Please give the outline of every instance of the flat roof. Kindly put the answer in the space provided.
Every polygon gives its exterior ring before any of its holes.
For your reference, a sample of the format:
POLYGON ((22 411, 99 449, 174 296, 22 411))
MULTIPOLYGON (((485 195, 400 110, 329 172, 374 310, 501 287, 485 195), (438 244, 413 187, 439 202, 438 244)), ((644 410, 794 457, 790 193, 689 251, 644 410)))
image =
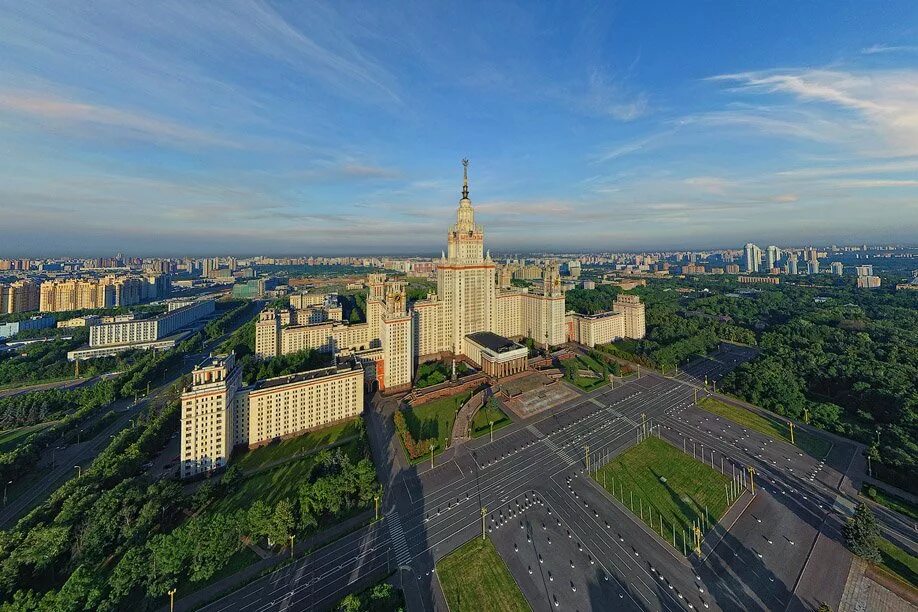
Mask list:
POLYGON ((492 332, 482 331, 469 334, 466 337, 479 345, 496 353, 502 353, 518 349, 521 345, 509 339, 492 332))
POLYGON ((362 366, 355 360, 342 361, 334 365, 307 371, 266 379, 259 380, 245 388, 251 391, 258 391, 280 386, 312 380, 343 373, 352 372, 358 370, 362 370, 362 366))

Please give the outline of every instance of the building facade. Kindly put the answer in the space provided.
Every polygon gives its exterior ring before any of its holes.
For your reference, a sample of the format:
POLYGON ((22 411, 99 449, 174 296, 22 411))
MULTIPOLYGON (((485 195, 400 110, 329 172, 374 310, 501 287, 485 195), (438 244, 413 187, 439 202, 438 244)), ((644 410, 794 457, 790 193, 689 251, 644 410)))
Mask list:
POLYGON ((410 387, 417 362, 448 355, 464 358, 481 367, 481 350, 470 345, 470 335, 488 331, 506 338, 530 337, 540 346, 556 346, 567 341, 564 294, 561 286, 560 269, 556 262, 539 269, 538 282, 531 287, 518 288, 498 283, 497 266, 484 248, 484 230, 475 221, 469 190, 467 168, 465 164, 462 192, 457 211, 456 222, 447 232, 447 249, 436 262, 437 291, 409 305, 404 281, 381 274, 369 274, 367 282, 366 323, 352 324, 339 321, 312 322, 301 313, 319 301, 317 297, 292 296, 290 310, 268 310, 262 313, 256 328, 256 355, 269 357, 305 349, 359 355, 367 366, 368 381, 375 381, 380 389, 401 389, 410 387))
POLYGON ((0 314, 8 314, 38 310, 40 305, 40 292, 38 284, 30 280, 22 279, 8 284, 0 283, 0 314))
POLYGON ((146 319, 139 319, 93 325, 90 330, 89 346, 94 347, 150 342, 170 335, 177 330, 190 324, 201 318, 214 312, 215 306, 213 300, 202 300, 186 306, 170 310, 163 314, 146 319))
POLYGON ((613 311, 589 315, 584 315, 577 313, 568 313, 566 317, 567 332, 569 340, 591 347, 601 344, 605 344, 621 338, 627 338, 638 339, 643 338, 646 332, 645 307, 638 296, 620 294, 613 305, 613 311))
POLYGON ((233 354, 210 357, 193 370, 191 383, 182 393, 180 476, 186 478, 210 472, 226 465, 235 447, 242 445, 252 447, 358 416, 363 409, 364 393, 364 369, 357 359, 345 360, 334 366, 259 381, 249 386, 242 386, 241 369, 233 354))

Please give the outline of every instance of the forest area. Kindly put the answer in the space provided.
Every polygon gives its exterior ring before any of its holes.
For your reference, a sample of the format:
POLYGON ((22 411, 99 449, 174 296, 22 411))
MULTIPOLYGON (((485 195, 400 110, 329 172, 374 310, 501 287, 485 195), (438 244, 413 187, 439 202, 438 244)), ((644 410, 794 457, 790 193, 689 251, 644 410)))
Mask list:
MULTIPOLYGON (((918 491, 911 476, 918 463, 918 294, 888 290, 860 290, 846 283, 829 283, 819 286, 782 285, 751 290, 728 278, 700 278, 659 281, 633 291, 646 303, 647 335, 643 340, 617 342, 602 348, 608 352, 667 370, 713 349, 723 340, 758 346, 761 354, 723 379, 723 390, 784 416, 809 421, 818 427, 868 444, 880 478, 909 490, 918 491)), ((576 310, 609 310, 614 299, 611 290, 570 293, 576 310)))

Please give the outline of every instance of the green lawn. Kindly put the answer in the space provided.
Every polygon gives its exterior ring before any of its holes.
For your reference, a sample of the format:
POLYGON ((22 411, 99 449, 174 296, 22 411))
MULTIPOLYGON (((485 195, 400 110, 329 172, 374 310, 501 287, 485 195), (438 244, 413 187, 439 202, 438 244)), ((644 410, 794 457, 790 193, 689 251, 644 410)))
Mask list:
POLYGON ((475 415, 472 421, 472 437, 475 438, 485 435, 489 435, 491 429, 489 424, 492 420, 494 423, 493 429, 496 431, 501 428, 510 424, 511 420, 507 416, 500 407, 491 408, 486 403, 475 415))
POLYGON ((436 438, 437 447, 434 454, 438 454, 444 450, 451 437, 453 425, 457 411, 472 395, 471 390, 460 394, 431 401, 403 411, 408 429, 416 441, 432 438, 436 438))
MULTIPOLYGON (((295 459, 245 478, 231 491, 224 497, 216 501, 208 510, 215 512, 225 512, 249 507, 256 500, 261 500, 272 506, 281 499, 295 497, 300 483, 308 480, 315 463, 316 455, 310 455, 301 459, 295 459)), ((356 439, 341 446, 354 461, 358 460, 365 448, 363 439, 356 439)))
POLYGON ((312 431, 302 435, 265 445, 244 453, 237 458, 233 458, 233 464, 238 466, 245 472, 254 470, 266 465, 291 459, 307 454, 319 447, 338 443, 342 440, 359 434, 360 428, 357 418, 332 426, 312 431))
POLYGON ((915 520, 918 520, 918 507, 906 500, 887 492, 881 488, 864 483, 861 493, 870 499, 894 511, 898 512, 915 520))
POLYGON ((594 372, 598 376, 595 378, 583 377, 578 374, 572 382, 576 386, 585 391, 589 391, 599 387, 607 383, 606 374, 606 370, 597 362, 591 357, 584 355, 578 355, 576 358, 578 365, 581 369, 588 369, 594 372))
POLYGON ((692 523, 704 518, 706 508, 709 525, 720 519, 729 505, 725 485, 730 484, 730 478, 685 454, 680 450, 657 438, 649 437, 596 471, 592 477, 610 493, 614 490, 614 495, 627 507, 631 507, 633 498, 633 512, 655 531, 660 534, 660 516, 663 522, 663 538, 672 546, 674 524, 676 532, 676 548, 682 551, 682 531, 686 531, 690 548, 692 523))
POLYGON ((909 584, 914 588, 918 588, 918 557, 913 556, 886 539, 880 538, 879 546, 882 559, 879 567, 887 572, 892 574, 897 578, 909 584))
POLYGON ((0 432, 0 452, 5 452, 13 449, 23 442, 31 434, 51 426, 54 422, 46 422, 4 431, 0 432))
MULTIPOLYGON (((763 416, 746 409, 730 405, 712 398, 707 397, 699 400, 698 405, 705 410, 728 419, 747 428, 754 430, 774 438, 790 442, 790 432, 786 421, 776 417, 763 416)), ((796 445, 804 452, 818 459, 823 459, 828 453, 831 448, 831 443, 821 436, 816 436, 800 428, 795 428, 794 435, 796 445)))
POLYGON ((445 598, 451 612, 493 610, 504 612, 527 611, 532 610, 490 540, 477 537, 453 552, 436 564, 436 569, 445 598))

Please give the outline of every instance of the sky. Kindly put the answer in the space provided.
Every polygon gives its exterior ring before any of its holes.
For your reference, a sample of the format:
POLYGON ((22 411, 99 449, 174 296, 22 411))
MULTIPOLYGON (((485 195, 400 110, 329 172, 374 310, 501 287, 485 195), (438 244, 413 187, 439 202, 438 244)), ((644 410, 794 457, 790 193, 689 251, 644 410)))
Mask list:
POLYGON ((268 254, 275 255, 440 254, 460 196, 463 158, 470 158, 470 195, 488 247, 496 252, 535 250, 586 251, 729 248, 751 241, 766 244, 918 243, 918 2, 462 2, 330 2, 156 1, 39 2, 0 0, 0 256, 268 254))

